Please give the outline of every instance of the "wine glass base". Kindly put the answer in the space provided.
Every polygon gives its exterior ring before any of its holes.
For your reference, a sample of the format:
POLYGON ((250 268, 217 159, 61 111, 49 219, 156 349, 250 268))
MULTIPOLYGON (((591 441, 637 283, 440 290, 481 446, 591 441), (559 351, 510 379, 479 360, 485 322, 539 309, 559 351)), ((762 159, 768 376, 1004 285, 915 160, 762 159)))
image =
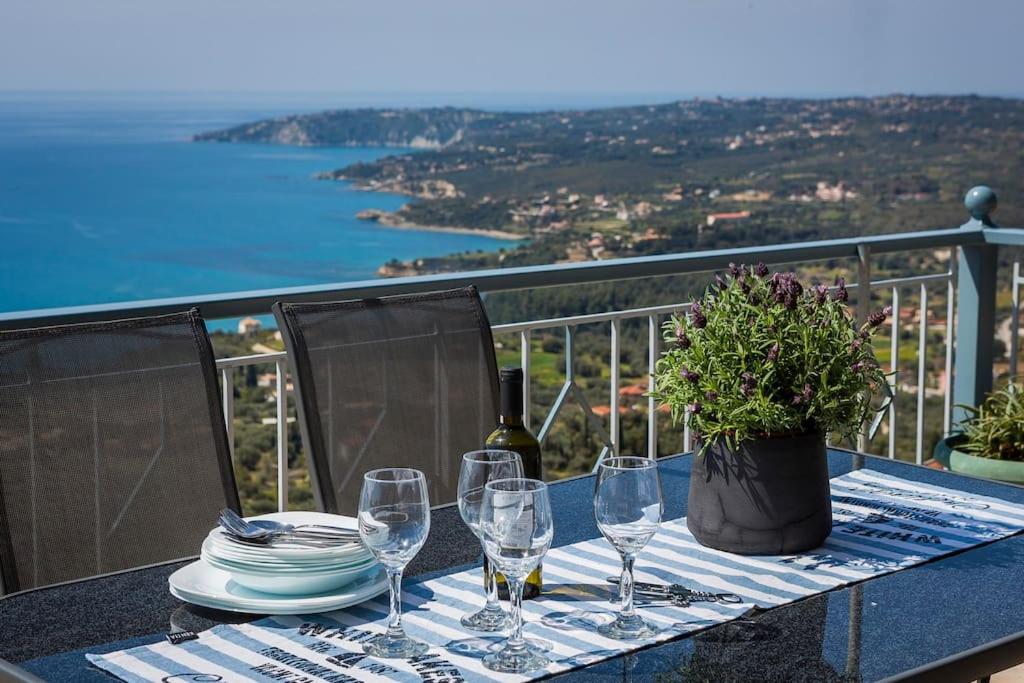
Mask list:
POLYGON ((524 641, 528 649, 538 655, 543 656, 552 651, 555 648, 551 642, 539 639, 531 638, 526 638, 524 641))
POLYGON ((494 609, 485 608, 475 613, 464 615, 460 620, 461 625, 468 629, 481 632, 493 632, 507 630, 511 625, 511 620, 508 614, 500 608, 494 609))
POLYGON ((406 637, 396 637, 382 634, 364 643, 363 650, 366 654, 379 658, 398 659, 406 659, 425 654, 430 647, 425 643, 406 637))
POLYGON ((504 673, 524 673, 541 669, 549 664, 550 660, 533 648, 525 647, 514 650, 507 647, 499 651, 486 655, 483 659, 484 666, 491 670, 504 673))
POLYGON ((620 640, 633 640, 654 637, 659 632, 656 628, 636 615, 630 618, 624 618, 620 615, 610 623, 601 625, 597 629, 598 633, 608 638, 620 640))

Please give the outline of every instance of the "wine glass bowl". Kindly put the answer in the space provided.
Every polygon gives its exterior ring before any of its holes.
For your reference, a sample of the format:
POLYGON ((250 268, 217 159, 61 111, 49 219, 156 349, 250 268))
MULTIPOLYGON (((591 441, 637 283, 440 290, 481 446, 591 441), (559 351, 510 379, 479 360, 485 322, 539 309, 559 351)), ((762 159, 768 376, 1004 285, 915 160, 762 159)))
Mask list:
MULTIPOLYGON (((463 455, 458 486, 458 504, 460 513, 464 522, 482 542, 482 532, 480 526, 480 517, 485 486, 490 481, 501 479, 518 478, 523 477, 523 465, 518 453, 506 450, 488 449, 468 452, 463 455)), ((460 621, 463 626, 472 630, 490 632, 503 630, 510 625, 509 615, 501 608, 498 598, 493 568, 485 558, 484 569, 486 603, 484 608, 475 613, 464 615, 460 621)))
POLYGON ((614 639, 635 639, 653 636, 657 630, 635 613, 633 606, 633 566, 637 555, 658 531, 663 513, 663 505, 660 478, 656 461, 650 458, 623 456, 607 458, 599 463, 595 486, 594 509, 596 523, 602 534, 621 555, 623 562, 619 599, 621 610, 614 621, 598 628, 601 634, 614 639))
POLYGON ((409 638, 401 627, 401 579, 404 568, 421 549, 429 534, 430 520, 430 509, 425 476, 419 470, 404 468, 386 468, 365 473, 358 509, 358 527, 363 542, 371 553, 387 570, 390 588, 390 610, 387 631, 364 643, 364 651, 370 655, 385 658, 407 658, 423 654, 428 650, 427 644, 409 638))
POLYGON ((542 668, 550 662, 541 652, 529 647, 523 637, 522 604, 524 581, 529 574, 538 567, 551 544, 553 536, 553 522, 547 486, 538 480, 519 478, 490 481, 485 486, 480 516, 480 527, 485 553, 496 569, 504 574, 509 584, 511 603, 512 632, 502 649, 485 656, 482 663, 491 670, 508 673, 522 673, 542 668))

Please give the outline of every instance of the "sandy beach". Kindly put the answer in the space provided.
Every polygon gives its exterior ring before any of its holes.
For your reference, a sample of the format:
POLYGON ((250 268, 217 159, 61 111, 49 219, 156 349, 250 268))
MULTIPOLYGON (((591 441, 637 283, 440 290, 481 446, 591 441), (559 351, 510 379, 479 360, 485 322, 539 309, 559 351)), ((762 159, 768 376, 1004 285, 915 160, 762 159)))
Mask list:
POLYGON ((359 212, 356 217, 361 220, 375 223, 381 226, 393 229, 410 230, 425 232, 437 232, 481 236, 501 240, 518 241, 529 238, 528 236, 496 229, 479 229, 460 226, 446 226, 420 225, 406 220, 396 213, 375 209, 368 209, 359 212))
POLYGON ((404 222, 398 225, 378 220, 378 225, 391 229, 449 233, 457 234, 476 235, 500 240, 517 241, 528 239, 527 236, 494 229, 478 229, 465 227, 445 226, 425 226, 404 222))

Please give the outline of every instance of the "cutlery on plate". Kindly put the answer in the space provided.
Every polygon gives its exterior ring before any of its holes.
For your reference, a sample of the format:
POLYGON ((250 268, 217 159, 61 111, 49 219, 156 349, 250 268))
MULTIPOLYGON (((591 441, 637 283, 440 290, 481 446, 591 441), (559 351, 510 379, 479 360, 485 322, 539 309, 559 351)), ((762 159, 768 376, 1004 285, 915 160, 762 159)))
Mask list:
MULTIPOLYGON (((732 593, 716 593, 692 590, 680 584, 661 584, 641 582, 634 582, 634 592, 647 596, 652 596, 675 600, 677 605, 681 602, 687 604, 694 602, 713 602, 727 604, 738 604, 744 601, 739 595, 732 593)), ((607 577, 606 581, 617 586, 621 580, 617 577, 607 577)))
POLYGON ((352 538, 359 538, 359 530, 319 525, 293 525, 270 520, 258 519, 247 521, 250 525, 273 532, 288 533, 303 533, 320 535, 329 537, 352 538))
POLYGON ((291 546, 301 546, 313 548, 337 548, 350 545, 357 545, 359 541, 351 540, 325 540, 307 537, 287 535, 273 535, 256 538, 249 538, 236 535, 224 529, 224 536, 231 541, 245 546, 262 547, 273 546, 279 543, 286 543, 291 546))
POLYGON ((285 533, 292 533, 299 532, 349 538, 360 537, 357 529, 347 529, 339 527, 315 524, 294 525, 267 519, 246 520, 232 510, 225 508, 221 513, 221 517, 232 525, 234 529, 255 534, 261 531, 265 531, 285 533))
POLYGON ((256 523, 270 520, 257 520, 252 522, 245 520, 229 509, 224 509, 218 521, 221 528, 232 538, 253 542, 266 543, 276 539, 299 540, 319 543, 323 545, 331 545, 361 542, 358 531, 315 525, 309 525, 315 528, 277 523, 270 525, 256 523))

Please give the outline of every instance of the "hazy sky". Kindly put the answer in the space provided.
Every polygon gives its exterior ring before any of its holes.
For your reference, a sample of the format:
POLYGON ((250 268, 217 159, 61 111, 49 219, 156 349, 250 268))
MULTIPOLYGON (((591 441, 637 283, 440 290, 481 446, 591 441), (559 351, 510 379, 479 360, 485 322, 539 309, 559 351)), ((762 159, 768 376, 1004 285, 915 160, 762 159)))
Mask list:
POLYGON ((814 95, 907 92, 1024 95, 1024 0, 665 0, 578 0, 411 0, 407 2, 321 0, 0 0, 0 90, 115 90, 560 93, 659 93, 679 95, 814 95))

